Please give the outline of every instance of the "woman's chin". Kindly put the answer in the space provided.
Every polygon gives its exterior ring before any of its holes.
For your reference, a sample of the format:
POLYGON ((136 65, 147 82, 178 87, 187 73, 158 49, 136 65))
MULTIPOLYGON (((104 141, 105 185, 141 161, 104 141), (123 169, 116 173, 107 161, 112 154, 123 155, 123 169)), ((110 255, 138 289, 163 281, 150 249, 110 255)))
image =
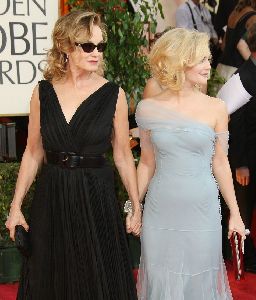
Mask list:
POLYGON ((87 65, 80 65, 80 68, 85 71, 90 72, 97 72, 99 68, 99 65, 97 64, 93 65, 89 64, 91 65, 85 64, 87 65))
POLYGON ((199 85, 206 85, 208 80, 208 76, 206 77, 201 77, 200 80, 198 80, 196 84, 199 85))

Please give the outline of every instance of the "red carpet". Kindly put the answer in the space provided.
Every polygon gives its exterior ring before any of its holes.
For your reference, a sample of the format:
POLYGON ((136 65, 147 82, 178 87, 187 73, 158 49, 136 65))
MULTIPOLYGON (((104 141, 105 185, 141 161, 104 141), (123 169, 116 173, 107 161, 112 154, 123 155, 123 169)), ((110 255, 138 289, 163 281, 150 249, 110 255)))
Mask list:
MULTIPOLYGON (((233 274, 232 269, 232 265, 229 263, 227 263, 227 267, 229 279, 230 284, 234 300, 256 300, 256 274, 246 273, 246 275, 245 280, 240 281, 236 281, 233 274)), ((18 284, 16 283, 14 284, 4 284, 0 285, 0 300, 15 300, 18 284)), ((135 278, 137 274, 137 270, 134 271, 135 278)), ((155 299, 158 300, 162 300, 160 299, 155 299)))
POLYGON ((226 263, 228 273, 229 281, 232 292, 234 299, 235 300, 256 300, 256 274, 249 273, 245 273, 245 280, 238 281, 234 279, 233 269, 231 263, 226 263))
POLYGON ((1 284, 0 287, 0 300, 15 300, 16 298, 16 296, 18 285, 17 283, 13 284, 1 284))
MULTIPOLYGON (((245 280, 239 281, 235 281, 234 277, 231 264, 227 262, 227 268, 230 285, 234 299, 235 300, 256 300, 256 274, 246 273, 245 280)), ((0 300, 15 300, 17 292, 18 284, 14 283, 15 284, 0 284, 0 300)), ((251 234, 253 238, 255 246, 256 248, 256 208, 254 212, 253 224, 252 225, 251 234)), ((134 272, 135 279, 137 275, 137 269, 134 272)), ((160 300, 159 298, 155 300, 160 300)))

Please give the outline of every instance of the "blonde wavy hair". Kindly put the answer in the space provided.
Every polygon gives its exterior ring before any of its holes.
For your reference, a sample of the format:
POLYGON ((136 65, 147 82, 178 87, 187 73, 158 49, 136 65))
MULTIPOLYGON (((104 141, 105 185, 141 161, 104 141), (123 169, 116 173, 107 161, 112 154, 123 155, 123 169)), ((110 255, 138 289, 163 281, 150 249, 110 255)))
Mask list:
POLYGON ((199 32, 195 30, 190 30, 182 28, 176 28, 170 30, 160 37, 153 46, 149 56, 149 63, 152 75, 160 84, 169 88, 175 91, 180 91, 185 81, 185 71, 187 67, 191 67, 197 64, 205 58, 210 56, 209 43, 209 38, 207 34, 199 32))
MULTIPOLYGON (((100 16, 93 12, 81 10, 73 11, 59 18, 56 23, 53 30, 52 35, 53 46, 47 53, 47 63, 44 72, 43 71, 44 78, 50 81, 54 80, 58 81, 62 79, 65 75, 67 70, 67 55, 66 53, 73 50, 75 46, 75 42, 83 43, 89 40, 92 35, 92 29, 94 25, 99 26, 102 32, 103 36, 103 40, 106 41, 107 37, 105 26, 101 21, 100 16)), ((100 67, 98 73, 102 74, 103 72, 104 65, 103 61, 100 67)))

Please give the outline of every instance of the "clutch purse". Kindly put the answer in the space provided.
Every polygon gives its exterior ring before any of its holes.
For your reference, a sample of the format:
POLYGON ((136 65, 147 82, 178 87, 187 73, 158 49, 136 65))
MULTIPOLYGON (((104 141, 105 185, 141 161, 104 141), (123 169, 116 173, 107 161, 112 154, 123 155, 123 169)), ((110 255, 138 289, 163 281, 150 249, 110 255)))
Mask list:
POLYGON ((17 248, 24 257, 29 257, 31 253, 31 248, 29 236, 29 232, 26 231, 22 225, 16 225, 15 228, 15 244, 17 248))
POLYGON ((244 248, 244 243, 240 234, 236 232, 233 232, 231 237, 230 240, 232 251, 233 263, 235 279, 238 280, 244 279, 244 262, 243 258, 244 248))

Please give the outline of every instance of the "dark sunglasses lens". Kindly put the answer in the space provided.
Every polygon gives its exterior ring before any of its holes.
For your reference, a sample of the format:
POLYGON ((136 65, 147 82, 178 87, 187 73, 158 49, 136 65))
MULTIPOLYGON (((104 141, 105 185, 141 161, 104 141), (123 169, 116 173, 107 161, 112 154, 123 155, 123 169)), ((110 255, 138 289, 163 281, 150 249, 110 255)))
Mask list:
POLYGON ((93 52, 96 46, 92 43, 85 43, 81 44, 81 46, 84 52, 90 53, 93 52))
POLYGON ((100 43, 97 45, 97 49, 99 52, 103 52, 106 48, 106 45, 108 44, 105 43, 100 43))

